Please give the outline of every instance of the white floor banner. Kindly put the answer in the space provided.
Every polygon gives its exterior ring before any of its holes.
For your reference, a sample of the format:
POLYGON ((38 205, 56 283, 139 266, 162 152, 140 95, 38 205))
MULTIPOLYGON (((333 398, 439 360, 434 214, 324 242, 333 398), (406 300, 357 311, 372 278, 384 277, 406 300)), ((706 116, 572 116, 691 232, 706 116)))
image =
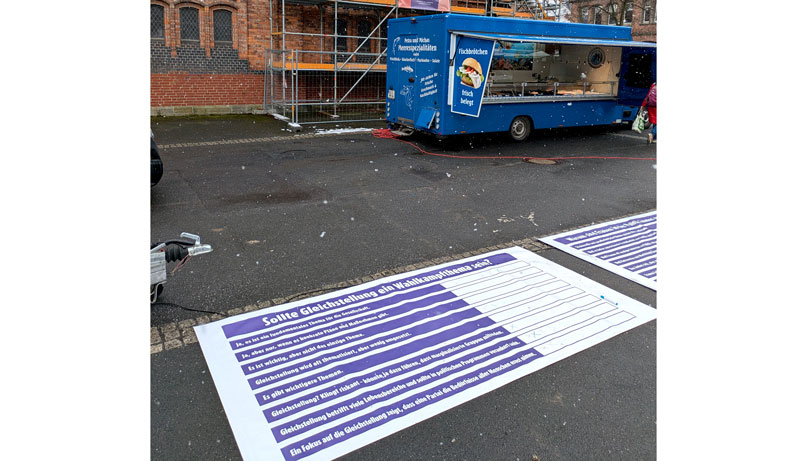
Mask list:
POLYGON ((386 278, 327 294, 194 327, 244 460, 320 460, 338 457, 474 398, 657 317, 655 310, 519 247, 515 247, 386 278))
POLYGON ((657 273, 657 213, 651 212, 591 226, 546 237, 539 240, 572 255, 650 288, 656 291, 657 273))

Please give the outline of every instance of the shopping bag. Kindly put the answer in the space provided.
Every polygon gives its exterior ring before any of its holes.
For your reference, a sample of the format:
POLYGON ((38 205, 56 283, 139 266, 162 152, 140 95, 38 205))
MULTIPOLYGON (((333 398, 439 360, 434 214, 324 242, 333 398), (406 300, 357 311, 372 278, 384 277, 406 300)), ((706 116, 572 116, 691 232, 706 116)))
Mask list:
POLYGON ((638 133, 642 133, 645 128, 644 114, 646 114, 646 110, 644 108, 640 108, 632 124, 632 130, 638 133))

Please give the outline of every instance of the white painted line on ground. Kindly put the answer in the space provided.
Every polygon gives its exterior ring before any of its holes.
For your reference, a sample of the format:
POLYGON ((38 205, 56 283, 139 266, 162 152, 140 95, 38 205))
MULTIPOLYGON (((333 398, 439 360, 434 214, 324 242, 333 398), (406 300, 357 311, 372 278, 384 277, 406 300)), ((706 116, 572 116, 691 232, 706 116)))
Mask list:
POLYGON ((612 136, 615 136, 629 138, 634 139, 641 140, 646 142, 648 136, 644 135, 635 135, 631 134, 615 133, 608 133, 612 136))
POLYGON ((215 146, 232 144, 266 142, 281 141, 301 139, 324 136, 351 134, 350 135, 371 133, 372 128, 361 128, 357 129, 351 129, 344 131, 328 131, 281 136, 270 137, 248 138, 229 140, 224 140, 200 142, 175 143, 169 144, 158 145, 159 149, 165 149, 185 147, 215 146))

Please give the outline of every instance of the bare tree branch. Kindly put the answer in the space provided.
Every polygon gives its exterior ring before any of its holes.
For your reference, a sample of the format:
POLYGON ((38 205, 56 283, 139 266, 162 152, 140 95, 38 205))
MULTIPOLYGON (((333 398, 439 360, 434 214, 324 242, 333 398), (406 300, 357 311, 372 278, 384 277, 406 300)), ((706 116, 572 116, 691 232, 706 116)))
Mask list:
MULTIPOLYGON (((574 2, 570 1, 566 2, 570 7, 574 4, 579 8, 584 7, 595 8, 601 11, 602 13, 611 17, 616 25, 624 25, 624 14, 628 7, 628 5, 632 5, 634 10, 646 11, 642 0, 610 0, 603 4, 593 4, 589 1, 578 1, 574 2), (617 11, 612 7, 617 6, 617 11)), ((609 21, 603 21, 607 23, 609 21)))

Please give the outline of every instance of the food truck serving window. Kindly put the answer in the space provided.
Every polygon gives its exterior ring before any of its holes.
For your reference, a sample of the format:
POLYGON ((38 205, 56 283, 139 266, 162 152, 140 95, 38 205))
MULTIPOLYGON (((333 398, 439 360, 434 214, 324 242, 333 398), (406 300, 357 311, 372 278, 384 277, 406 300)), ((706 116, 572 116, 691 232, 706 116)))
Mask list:
POLYGON ((490 102, 522 97, 617 97, 622 47, 654 47, 656 44, 617 40, 598 40, 501 34, 483 34, 463 33, 464 36, 494 40, 494 51, 483 98, 490 102))

